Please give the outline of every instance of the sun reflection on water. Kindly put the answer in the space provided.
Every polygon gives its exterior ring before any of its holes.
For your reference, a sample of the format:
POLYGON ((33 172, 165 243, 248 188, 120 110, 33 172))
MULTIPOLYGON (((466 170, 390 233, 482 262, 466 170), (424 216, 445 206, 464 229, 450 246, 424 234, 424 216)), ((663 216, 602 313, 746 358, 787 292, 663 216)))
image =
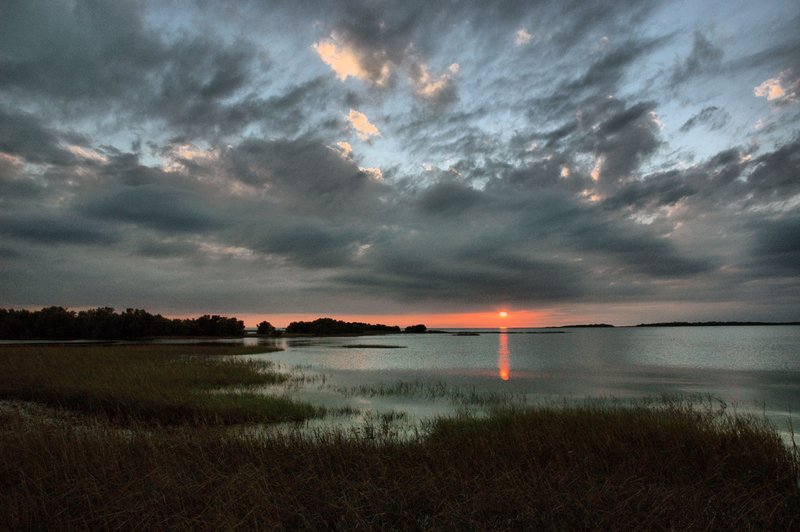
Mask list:
POLYGON ((498 337, 499 337, 498 354, 498 371, 500 379, 505 381, 510 380, 510 351, 508 345, 508 335, 506 327, 501 327, 498 337))

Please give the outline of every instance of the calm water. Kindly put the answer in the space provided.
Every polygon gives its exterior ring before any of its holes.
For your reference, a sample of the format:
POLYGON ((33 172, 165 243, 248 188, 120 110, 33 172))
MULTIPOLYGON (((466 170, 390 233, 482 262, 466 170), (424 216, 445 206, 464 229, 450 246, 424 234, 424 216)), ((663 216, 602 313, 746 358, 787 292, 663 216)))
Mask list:
POLYGON ((632 328, 545 330, 534 329, 478 330, 479 335, 455 335, 456 330, 443 334, 397 335, 338 338, 287 338, 274 341, 285 351, 257 355, 304 374, 325 376, 323 385, 317 380, 292 392, 295 397, 330 406, 348 405, 363 409, 405 411, 419 419, 453 411, 454 406, 446 400, 425 398, 424 393, 403 395, 359 393, 342 394, 340 390, 359 386, 388 387, 399 382, 414 383, 422 388, 438 383, 479 393, 509 393, 531 402, 544 399, 602 397, 630 398, 668 394, 712 394, 744 410, 765 413, 781 427, 800 409, 800 326, 632 328))

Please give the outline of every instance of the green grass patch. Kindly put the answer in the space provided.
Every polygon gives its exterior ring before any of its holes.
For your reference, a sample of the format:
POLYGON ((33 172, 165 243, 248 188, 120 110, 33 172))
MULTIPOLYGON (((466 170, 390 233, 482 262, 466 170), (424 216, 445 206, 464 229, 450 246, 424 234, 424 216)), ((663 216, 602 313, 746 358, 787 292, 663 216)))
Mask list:
POLYGON ((0 347, 0 398, 26 400, 94 415, 103 415, 119 420, 132 420, 155 423, 221 423, 264 422, 300 420, 322 413, 309 405, 249 391, 254 387, 282 383, 289 377, 274 371, 270 362, 241 359, 229 356, 265 352, 270 348, 217 344, 157 344, 89 345, 17 345, 0 347), (225 389, 236 386, 235 392, 225 389))

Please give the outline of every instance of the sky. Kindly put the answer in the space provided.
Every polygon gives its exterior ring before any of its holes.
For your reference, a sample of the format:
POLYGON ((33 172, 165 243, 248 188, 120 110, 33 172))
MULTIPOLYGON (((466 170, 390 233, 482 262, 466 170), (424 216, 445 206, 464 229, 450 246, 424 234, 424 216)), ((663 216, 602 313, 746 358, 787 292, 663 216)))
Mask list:
POLYGON ((242 316, 250 326, 264 318, 276 325, 323 316, 405 325, 452 326, 534 326, 602 322, 620 325, 673 320, 800 321, 800 3, 788 1, 403 1, 190 1, 4 0, 0 6, 0 308, 37 308, 46 306, 140 308, 176 317, 213 313, 242 316))

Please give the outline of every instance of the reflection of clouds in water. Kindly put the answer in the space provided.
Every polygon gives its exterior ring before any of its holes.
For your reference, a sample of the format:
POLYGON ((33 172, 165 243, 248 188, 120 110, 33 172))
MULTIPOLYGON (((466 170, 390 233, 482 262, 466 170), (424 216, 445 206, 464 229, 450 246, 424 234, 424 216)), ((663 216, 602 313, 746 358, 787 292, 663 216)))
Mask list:
POLYGON ((500 379, 505 381, 510 380, 510 351, 508 347, 508 334, 504 327, 501 330, 498 336, 499 340, 498 353, 498 370, 500 379))

